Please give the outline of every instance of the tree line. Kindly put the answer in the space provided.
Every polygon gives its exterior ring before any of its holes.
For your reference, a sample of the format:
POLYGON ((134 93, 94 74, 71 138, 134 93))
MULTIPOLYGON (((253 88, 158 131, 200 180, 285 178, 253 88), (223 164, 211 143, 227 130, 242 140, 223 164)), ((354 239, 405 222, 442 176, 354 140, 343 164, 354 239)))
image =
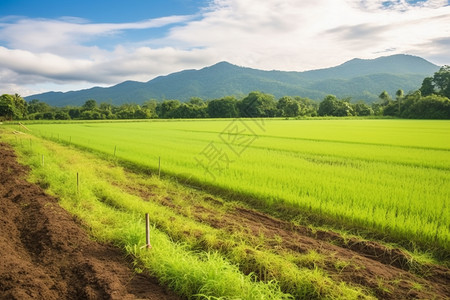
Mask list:
POLYGON ((205 101, 196 97, 191 98, 188 102, 181 102, 177 100, 166 100, 162 101, 148 100, 141 104, 134 104, 130 103, 118 105, 103 102, 99 104, 93 99, 89 99, 81 106, 53 107, 36 99, 26 102, 19 94, 11 95, 5 94, 0 97, 0 120, 14 120, 21 119, 38 120, 42 119, 51 120, 97 120, 106 119, 197 118, 271 117, 289 117, 342 116, 391 116, 405 118, 444 119, 450 119, 450 66, 444 66, 431 77, 425 78, 420 89, 409 93, 406 96, 400 88, 393 99, 385 90, 379 96, 379 100, 370 105, 362 101, 352 102, 350 97, 341 99, 333 95, 329 95, 319 102, 308 98, 285 96, 277 99, 272 95, 257 91, 251 92, 245 97, 241 99, 231 96, 205 101))

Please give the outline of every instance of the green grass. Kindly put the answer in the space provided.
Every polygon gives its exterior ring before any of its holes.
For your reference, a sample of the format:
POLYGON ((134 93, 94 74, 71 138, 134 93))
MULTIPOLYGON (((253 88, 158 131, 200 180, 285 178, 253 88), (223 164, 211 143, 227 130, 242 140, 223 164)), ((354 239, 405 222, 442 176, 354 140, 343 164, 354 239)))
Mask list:
POLYGON ((386 120, 333 120, 213 120, 158 122, 46 124, 28 125, 34 134, 112 156, 115 148, 118 160, 137 169, 157 171, 160 156, 163 174, 184 178, 193 183, 252 199, 269 208, 281 204, 297 211, 321 217, 349 228, 360 228, 382 236, 386 236, 386 240, 419 246, 439 253, 445 257, 450 252, 450 212, 448 208, 450 192, 450 121, 386 120), (202 166, 209 166, 207 172, 202 166), (215 164, 210 163, 213 157, 215 164))
MULTIPOLYGON (((152 242, 154 246, 150 251, 140 246, 145 245, 143 219, 144 212, 148 212, 150 208, 138 197, 125 193, 111 185, 110 180, 119 180, 124 176, 122 168, 118 168, 94 157, 88 157, 79 152, 51 143, 44 143, 32 137, 32 143, 27 144, 15 143, 22 161, 32 167, 32 179, 60 198, 61 205, 88 225, 92 235, 101 241, 112 242, 126 249, 128 254, 136 260, 136 265, 141 266, 155 276, 164 284, 179 294, 193 299, 205 299, 213 297, 224 299, 290 299, 291 295, 281 292, 277 282, 259 282, 253 276, 244 274, 232 263, 216 252, 202 251, 193 251, 188 243, 174 241, 171 236, 154 226, 151 231, 152 242), (131 206, 128 210, 120 205, 121 201, 131 206), (80 184, 78 192, 76 181, 79 172, 80 184), (42 167, 42 154, 46 158, 42 167)), ((164 213, 153 209, 152 214, 164 213)), ((11 143, 16 142, 9 137, 11 143)))
MULTIPOLYGON (((321 299, 353 299, 370 298, 358 287, 353 287, 341 282, 336 282, 319 269, 298 268, 292 261, 281 256, 261 249, 243 240, 243 236, 231 236, 223 231, 211 227, 201 222, 196 222, 184 214, 179 214, 155 201, 147 201, 127 191, 125 187, 133 189, 143 186, 155 186, 152 190, 158 192, 157 198, 170 194, 175 197, 172 184, 154 177, 144 177, 127 173, 120 167, 116 166, 114 160, 107 161, 69 147, 27 136, 27 143, 16 140, 11 134, 3 137, 16 146, 17 151, 21 154, 21 160, 32 167, 32 179, 52 193, 58 196, 63 207, 83 220, 91 231, 91 234, 101 241, 110 241, 124 248, 130 256, 134 258, 137 270, 144 269, 156 276, 161 282, 180 294, 190 298, 211 299, 290 299, 292 294, 296 298, 321 299), (153 226, 152 231, 152 243, 153 247, 150 251, 141 248, 144 242, 143 212, 149 212, 153 226), (78 193, 76 183, 77 172, 80 176, 80 184, 78 193), (42 154, 45 158, 45 162, 42 166, 42 154)), ((178 201, 187 201, 189 192, 177 189, 180 194, 178 201)), ((311 259, 303 258, 303 263, 308 264, 307 260, 319 260, 318 255, 311 255, 311 259)), ((201 194, 193 194, 194 199, 201 194)))

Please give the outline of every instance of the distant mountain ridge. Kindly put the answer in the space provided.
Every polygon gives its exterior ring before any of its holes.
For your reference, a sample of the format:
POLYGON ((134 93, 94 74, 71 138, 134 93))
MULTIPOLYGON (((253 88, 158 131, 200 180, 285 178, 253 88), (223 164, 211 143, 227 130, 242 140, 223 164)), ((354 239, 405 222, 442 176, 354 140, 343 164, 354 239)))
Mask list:
POLYGON ((186 101, 192 97, 199 97, 203 99, 215 99, 232 95, 240 97, 256 90, 272 94, 278 98, 284 96, 300 96, 320 100, 330 93, 339 97, 350 97, 354 100, 374 101, 383 90, 388 91, 393 96, 398 89, 402 89, 406 92, 418 89, 424 78, 439 70, 439 66, 433 64, 420 57, 400 54, 398 55, 386 56, 368 60, 360 59, 353 59, 335 67, 302 72, 286 71, 266 71, 233 65, 227 62, 220 62, 214 65, 197 70, 185 70, 167 75, 157 77, 147 82, 126 81, 111 87, 104 88, 96 87, 84 90, 67 92, 51 92, 29 96, 24 99, 28 100, 37 99, 54 106, 81 105, 88 99, 115 104, 132 103, 141 103, 150 99, 177 99, 181 101, 186 101))

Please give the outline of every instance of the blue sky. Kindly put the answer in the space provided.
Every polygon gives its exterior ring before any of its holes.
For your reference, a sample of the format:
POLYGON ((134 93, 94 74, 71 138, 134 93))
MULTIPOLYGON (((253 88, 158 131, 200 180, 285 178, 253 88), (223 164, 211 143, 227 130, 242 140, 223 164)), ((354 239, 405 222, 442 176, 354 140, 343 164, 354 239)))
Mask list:
POLYGON ((74 90, 96 86, 110 86, 126 80, 147 81, 155 77, 186 69, 198 69, 224 60, 242 66, 270 70, 288 70, 301 71, 334 66, 356 57, 366 59, 401 53, 420 56, 438 65, 450 64, 450 6, 448 0, 265 0, 207 0, 197 1, 179 0, 157 1, 153 0, 103 1, 61 1, 3 0, 0 4, 0 93, 18 93, 24 96, 41 92, 74 90))

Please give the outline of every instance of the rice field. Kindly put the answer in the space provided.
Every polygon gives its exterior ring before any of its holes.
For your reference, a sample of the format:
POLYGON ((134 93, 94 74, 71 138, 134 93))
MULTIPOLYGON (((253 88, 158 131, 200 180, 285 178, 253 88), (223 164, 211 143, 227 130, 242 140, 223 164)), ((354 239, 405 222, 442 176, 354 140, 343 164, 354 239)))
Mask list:
POLYGON ((386 120, 237 120, 201 120, 130 122, 88 122, 52 124, 26 124, 32 134, 64 143, 73 145, 112 157, 138 169, 158 172, 160 166, 162 176, 174 176, 202 186, 250 198, 269 208, 273 205, 282 204, 296 212, 323 217, 349 228, 359 228, 381 235, 385 235, 387 240, 416 244, 424 248, 436 249, 447 254, 450 250, 450 211, 448 207, 450 193, 450 121, 386 120))

